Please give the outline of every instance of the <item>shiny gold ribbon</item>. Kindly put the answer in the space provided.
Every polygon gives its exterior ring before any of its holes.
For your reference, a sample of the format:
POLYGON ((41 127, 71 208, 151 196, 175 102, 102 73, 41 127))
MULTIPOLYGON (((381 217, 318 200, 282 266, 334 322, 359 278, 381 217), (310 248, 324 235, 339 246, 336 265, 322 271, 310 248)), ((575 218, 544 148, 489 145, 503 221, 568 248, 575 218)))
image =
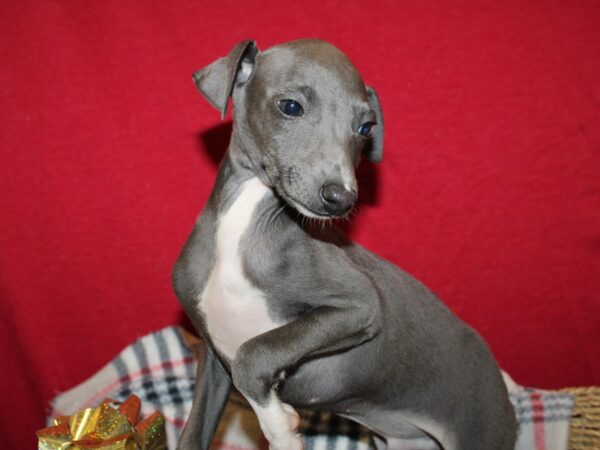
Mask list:
POLYGON ((54 419, 54 426, 37 431, 38 450, 166 450, 166 437, 164 416, 157 412, 138 423, 140 408, 140 401, 137 396, 133 395, 116 408, 111 405, 116 403, 107 399, 98 407, 85 409, 71 416, 65 416, 54 419))

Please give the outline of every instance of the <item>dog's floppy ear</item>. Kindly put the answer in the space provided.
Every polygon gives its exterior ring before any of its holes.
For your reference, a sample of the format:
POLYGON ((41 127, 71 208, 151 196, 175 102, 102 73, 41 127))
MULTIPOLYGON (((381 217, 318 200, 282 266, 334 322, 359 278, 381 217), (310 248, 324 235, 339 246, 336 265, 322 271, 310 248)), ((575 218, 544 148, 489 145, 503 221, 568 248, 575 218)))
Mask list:
POLYGON ((375 111, 377 124, 373 129, 372 135, 370 140, 365 147, 365 156, 372 162, 378 163, 382 160, 383 152, 384 128, 384 120, 380 104, 376 92, 372 87, 366 86, 367 96, 368 102, 371 107, 375 111))
POLYGON ((227 56, 221 58, 204 68, 199 70, 193 74, 193 78, 198 88, 204 97, 216 108, 221 111, 222 119, 226 116, 229 98, 233 92, 234 86, 238 83, 244 83, 250 78, 253 72, 255 59, 258 50, 254 41, 250 40, 246 40, 239 43, 233 48, 227 56))

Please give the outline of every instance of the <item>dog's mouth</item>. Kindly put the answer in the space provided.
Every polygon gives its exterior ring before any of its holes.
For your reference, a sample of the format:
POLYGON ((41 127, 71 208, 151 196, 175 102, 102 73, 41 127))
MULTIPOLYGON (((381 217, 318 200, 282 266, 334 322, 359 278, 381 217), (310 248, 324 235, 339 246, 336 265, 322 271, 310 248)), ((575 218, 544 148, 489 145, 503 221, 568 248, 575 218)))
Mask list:
POLYGON ((293 168, 288 167, 283 170, 275 164, 269 165, 262 164, 261 166, 265 180, 263 182, 274 190, 288 205, 292 207, 300 214, 308 218, 326 221, 345 218, 350 215, 353 206, 343 211, 329 211, 320 203, 325 202, 322 192, 320 192, 321 198, 317 201, 310 202, 310 195, 307 195, 306 187, 301 178, 293 168))
POLYGON ((315 211, 315 209, 309 207, 295 198, 286 191, 284 185, 283 187, 278 182, 275 186, 276 192, 280 195, 287 204, 291 206, 297 211, 304 216, 314 219, 325 221, 337 219, 342 219, 346 217, 350 214, 351 210, 349 210, 343 214, 337 215, 324 211, 315 211))
POLYGON ((296 209, 298 212, 307 217, 322 220, 329 220, 342 217, 340 216, 336 216, 328 213, 324 213, 316 212, 308 208, 304 205, 297 201, 289 197, 284 197, 285 201, 296 209))

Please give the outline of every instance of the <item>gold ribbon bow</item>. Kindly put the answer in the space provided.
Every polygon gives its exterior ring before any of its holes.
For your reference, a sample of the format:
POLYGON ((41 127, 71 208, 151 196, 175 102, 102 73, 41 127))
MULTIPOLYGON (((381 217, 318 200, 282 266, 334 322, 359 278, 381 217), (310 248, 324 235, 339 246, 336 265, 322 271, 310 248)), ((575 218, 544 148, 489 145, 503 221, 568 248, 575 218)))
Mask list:
POLYGON ((54 419, 54 426, 39 430, 37 432, 39 450, 86 450, 90 449, 99 450, 166 450, 166 437, 164 417, 157 411, 142 421, 138 423, 141 404, 138 396, 132 395, 124 402, 115 408, 116 402, 107 399, 98 407, 85 409, 71 416, 62 416, 54 419))

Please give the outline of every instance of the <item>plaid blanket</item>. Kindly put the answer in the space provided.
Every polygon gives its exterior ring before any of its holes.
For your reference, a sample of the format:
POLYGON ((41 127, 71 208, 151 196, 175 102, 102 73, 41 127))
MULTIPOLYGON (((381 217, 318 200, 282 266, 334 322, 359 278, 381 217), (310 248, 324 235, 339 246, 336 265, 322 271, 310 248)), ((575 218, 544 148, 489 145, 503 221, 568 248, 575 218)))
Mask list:
MULTIPOLYGON (((52 402, 51 418, 61 415, 70 415, 81 409, 99 404, 106 397, 122 401, 134 392, 142 401, 142 416, 158 410, 163 413, 167 422, 168 447, 174 449, 191 407, 192 397, 195 380, 196 360, 193 347, 198 341, 179 327, 168 327, 141 338, 126 348, 111 362, 88 380, 72 389, 57 396, 52 402)), ((569 425, 574 402, 573 396, 567 393, 522 388, 506 377, 519 425, 516 450, 568 450, 569 425)), ((301 412, 302 420, 299 432, 304 436, 306 450, 320 449, 335 450, 366 450, 374 449, 368 430, 351 421, 327 413, 301 412)), ((225 410, 212 448, 222 450, 268 450, 268 445, 261 432, 252 410, 239 394, 233 394, 225 410)))

